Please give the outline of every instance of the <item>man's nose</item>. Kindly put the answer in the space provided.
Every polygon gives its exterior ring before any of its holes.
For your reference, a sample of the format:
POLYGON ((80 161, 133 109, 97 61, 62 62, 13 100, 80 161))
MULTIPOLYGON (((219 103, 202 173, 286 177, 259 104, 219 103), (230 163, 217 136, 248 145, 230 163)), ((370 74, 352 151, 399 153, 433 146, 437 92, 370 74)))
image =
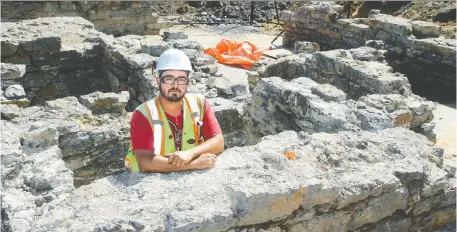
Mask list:
POLYGON ((172 84, 171 84, 174 88, 175 86, 178 87, 178 81, 176 78, 172 84))

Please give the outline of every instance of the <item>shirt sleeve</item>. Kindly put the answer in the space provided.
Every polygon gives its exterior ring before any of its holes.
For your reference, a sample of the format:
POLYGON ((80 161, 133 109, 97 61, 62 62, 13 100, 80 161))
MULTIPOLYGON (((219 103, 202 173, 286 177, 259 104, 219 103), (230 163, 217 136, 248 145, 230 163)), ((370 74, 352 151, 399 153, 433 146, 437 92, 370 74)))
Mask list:
POLYGON ((150 124, 145 116, 140 112, 135 110, 132 115, 130 133, 132 143, 132 147, 133 151, 140 149, 145 150, 154 151, 153 142, 153 133, 150 124))
POLYGON ((205 109, 203 121, 202 132, 204 139, 207 140, 219 134, 222 134, 222 131, 216 117, 214 112, 211 107, 211 106, 206 98, 205 101, 205 109))

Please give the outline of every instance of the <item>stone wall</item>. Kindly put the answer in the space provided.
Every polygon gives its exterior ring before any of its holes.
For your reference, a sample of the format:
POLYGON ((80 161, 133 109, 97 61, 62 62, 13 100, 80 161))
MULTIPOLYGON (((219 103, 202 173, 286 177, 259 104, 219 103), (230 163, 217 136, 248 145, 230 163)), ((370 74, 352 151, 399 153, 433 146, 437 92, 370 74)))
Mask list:
POLYGON ((345 130, 355 131, 364 130, 372 131, 381 130, 393 127, 403 127, 417 130, 423 127, 433 119, 434 103, 414 95, 406 97, 396 94, 383 95, 375 94, 364 96, 357 101, 345 99, 346 93, 330 85, 317 83, 308 78, 302 77, 288 82, 276 77, 262 79, 253 92, 252 97, 251 115, 255 131, 263 136, 275 134, 287 130, 306 131, 310 133, 321 132, 333 133, 345 130))
POLYGON ((4 100, 16 100, 20 98, 30 101, 34 104, 40 104, 47 100, 68 96, 78 96, 96 91, 109 92, 129 91, 130 97, 129 109, 132 110, 142 102, 156 96, 158 88, 152 74, 151 69, 154 59, 168 48, 176 47, 184 50, 196 61, 197 55, 201 55, 202 47, 194 41, 185 40, 164 42, 162 38, 158 36, 145 37, 137 36, 125 36, 118 39, 95 30, 93 24, 86 20, 78 17, 54 17, 22 21, 15 23, 2 23, 2 36, 1 41, 2 55, 2 91, 4 97, 7 88, 12 84, 21 85, 26 93, 26 97, 8 97, 4 100), (40 31, 39 37, 35 34, 40 31), (11 66, 13 64, 20 66, 11 66))
POLYGON ((406 74, 412 86, 413 91, 420 95, 427 96, 432 100, 438 101, 444 103, 451 103, 455 102, 455 98, 456 90, 456 39, 445 39, 439 38, 429 38, 425 39, 409 38, 399 43, 404 46, 387 47, 386 59, 393 68, 394 71, 406 74), (439 91, 430 91, 434 89, 439 91))
MULTIPOLYGON (((226 83, 223 76, 215 76, 217 67, 213 58, 202 53, 202 45, 174 32, 166 32, 165 40, 159 36, 130 36, 115 37, 96 31, 91 23, 81 18, 60 18, 56 17, 27 20, 16 23, 7 23, 2 32, 2 81, 1 104, 13 104, 5 108, 4 119, 11 120, 21 115, 19 107, 47 107, 51 105, 60 105, 54 111, 60 110, 67 103, 69 107, 84 108, 81 104, 91 110, 93 114, 85 114, 72 119, 85 129, 78 130, 58 135, 59 147, 62 151, 62 158, 66 164, 74 173, 75 186, 87 184, 95 179, 115 173, 123 168, 122 160, 127 151, 129 143, 129 125, 130 115, 123 114, 124 108, 131 112, 140 104, 158 95, 158 87, 151 68, 154 61, 162 52, 169 48, 179 48, 188 54, 195 66, 195 70, 189 92, 202 93, 211 100, 216 116, 221 123, 227 147, 253 143, 249 125, 248 111, 243 107, 246 103, 245 98, 231 99, 237 96, 244 96, 248 94, 247 85, 226 83), (112 116, 106 117, 106 112, 117 112, 116 121, 112 116), (33 52, 24 52, 24 48, 33 47, 33 52), (37 38, 35 34, 43 31, 42 38, 37 38), (224 123, 236 118, 233 123, 224 123)), ((65 121, 67 115, 56 114, 59 119, 65 121)))
POLYGON ((43 17, 54 17, 58 16, 73 17, 77 16, 82 17, 92 22, 97 30, 109 34, 116 36, 131 34, 142 35, 158 35, 160 30, 171 26, 166 23, 158 22, 158 17, 151 8, 159 6, 151 2, 136 2, 92 1, 53 2, 6 2, 2 3, 1 18, 2 22, 15 22, 26 19, 33 19, 43 17))
MULTIPOLYGON (((369 94, 388 94, 392 93, 401 94, 406 97, 411 94, 411 88, 408 80, 406 76, 397 72, 393 72, 392 67, 388 66, 385 60, 385 50, 368 47, 361 47, 348 50, 339 49, 327 51, 317 51, 310 54, 301 54, 280 58, 264 65, 260 64, 253 68, 258 74, 257 83, 259 78, 267 77, 278 76, 286 80, 292 80, 299 77, 308 77, 321 84, 331 84, 346 93, 348 98, 356 100, 360 97, 369 94)), ((251 83, 256 83, 253 79, 251 83)))
MULTIPOLYGON (((387 49, 387 59, 394 70, 406 74, 412 83, 414 92, 427 94, 428 85, 434 84, 435 88, 444 89, 447 95, 455 95, 456 44, 454 40, 440 36, 441 30, 439 25, 423 21, 410 21, 404 18, 381 14, 376 10, 372 10, 368 18, 362 18, 346 19, 341 12, 341 6, 330 3, 309 3, 308 5, 300 8, 294 12, 286 11, 281 13, 285 24, 285 30, 283 42, 285 46, 293 46, 296 41, 310 41, 318 43, 323 50, 356 48, 366 45, 367 40, 382 40, 382 45, 377 48, 387 49)), ((435 97, 432 92, 431 97, 435 97)), ((446 96, 438 96, 438 98, 446 96)))
MULTIPOLYGON (((104 78, 102 74, 101 49, 96 39, 98 32, 93 29, 93 24, 81 18, 56 18, 43 18, 35 20, 26 20, 16 23, 2 23, 1 53, 2 63, 7 63, 25 65, 25 70, 20 77, 15 78, 17 84, 21 84, 27 94, 27 98, 33 103, 41 103, 46 100, 73 95, 80 95, 97 90, 106 91, 112 90, 106 87, 104 78), (37 30, 42 32, 37 35, 37 30)), ((2 89, 8 88, 8 84, 2 80, 2 89)))
MULTIPOLYGON (((31 111, 10 121, 2 120, 4 131, 12 132, 2 139, 2 146, 9 148, 2 155, 3 188, 2 193, 2 230, 7 231, 49 231, 56 230, 77 231, 100 230, 165 231, 319 231, 432 231, 440 228, 455 219, 455 173, 445 171, 442 167, 442 151, 424 137, 402 128, 388 129, 376 132, 354 132, 344 131, 333 134, 321 133, 309 134, 288 131, 265 137, 257 145, 228 149, 220 156, 214 169, 170 174, 134 174, 124 173, 107 177, 76 189, 72 187, 71 172, 63 164, 61 157, 69 152, 68 148, 59 148, 61 143, 55 135, 75 133, 78 129, 69 125, 33 122, 34 131, 21 134, 13 122, 33 118, 38 119, 63 106, 57 102, 50 103, 46 110, 30 107, 31 111), (284 152, 295 152, 296 160, 290 160, 284 156, 284 152)), ((81 115, 91 113, 83 109, 66 112, 81 115)), ((97 137, 105 136, 93 134, 84 136, 97 141, 97 137)))
MULTIPOLYGON (((269 231, 430 231, 442 228, 455 220, 455 168, 443 163, 443 151, 430 142, 433 138, 431 121, 434 104, 411 93, 407 79, 389 68, 384 59, 385 49, 366 47, 354 49, 304 53, 258 64, 248 75, 256 81, 230 79, 220 72, 224 67, 215 64, 215 59, 203 54, 201 45, 178 32, 167 32, 164 39, 156 36, 124 36, 116 38, 94 30, 91 23, 81 18, 60 18, 62 24, 58 32, 49 29, 49 24, 59 25, 54 17, 9 24, 2 36, 2 48, 15 48, 2 62, 2 103, 1 180, 2 231, 269 231), (166 48, 181 48, 196 65, 188 92, 203 93, 209 100, 224 133, 227 149, 219 157, 214 169, 172 174, 134 174, 125 172, 122 161, 129 144, 129 110, 157 94, 157 86, 151 72, 152 63, 166 48), (39 71, 74 81, 86 66, 101 72, 99 76, 87 77, 79 82, 68 82, 65 86, 85 90, 40 99, 33 88, 21 88, 29 74, 39 71), (58 59, 34 59, 53 63, 11 62, 11 57, 25 57, 30 60, 37 54, 21 52, 25 46, 49 57, 59 53, 58 59), (55 47, 42 43, 42 38, 50 38, 55 47), (295 153, 296 159, 287 159, 285 153, 295 153), (77 28, 82 36, 67 32, 77 28), (421 130, 426 137, 406 128, 421 130), (252 95, 247 85, 252 84, 252 95), (26 32, 19 36, 19 29, 26 32)), ((40 76, 32 82, 41 91, 40 80, 50 85, 56 84, 40 76)))

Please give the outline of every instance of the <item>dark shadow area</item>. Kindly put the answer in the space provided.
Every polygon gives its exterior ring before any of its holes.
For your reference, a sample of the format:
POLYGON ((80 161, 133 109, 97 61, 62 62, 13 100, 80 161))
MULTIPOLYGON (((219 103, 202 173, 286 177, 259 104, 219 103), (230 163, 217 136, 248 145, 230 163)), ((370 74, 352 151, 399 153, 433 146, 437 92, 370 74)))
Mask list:
POLYGON ((455 78, 456 72, 455 67, 440 64, 434 65, 401 63, 393 62, 388 60, 389 65, 393 67, 393 71, 406 75, 411 85, 412 91, 415 94, 425 98, 456 109, 456 89, 455 78), (453 83, 449 83, 443 78, 453 76, 454 78, 453 83))

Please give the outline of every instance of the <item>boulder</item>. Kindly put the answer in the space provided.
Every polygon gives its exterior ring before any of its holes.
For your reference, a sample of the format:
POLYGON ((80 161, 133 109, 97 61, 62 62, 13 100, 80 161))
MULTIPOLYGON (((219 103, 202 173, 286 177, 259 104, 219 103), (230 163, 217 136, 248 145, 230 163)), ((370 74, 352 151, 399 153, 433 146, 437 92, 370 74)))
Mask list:
POLYGON ((441 27, 438 25, 434 23, 430 22, 416 20, 409 23, 412 25, 413 33, 415 35, 420 37, 423 36, 436 37, 440 36, 441 32, 441 27))
POLYGON ((128 102, 129 98, 129 93, 123 90, 120 94, 112 93, 108 93, 96 92, 86 95, 80 96, 79 99, 80 102, 94 113, 101 113, 106 112, 121 113, 125 112, 125 108, 128 102))

